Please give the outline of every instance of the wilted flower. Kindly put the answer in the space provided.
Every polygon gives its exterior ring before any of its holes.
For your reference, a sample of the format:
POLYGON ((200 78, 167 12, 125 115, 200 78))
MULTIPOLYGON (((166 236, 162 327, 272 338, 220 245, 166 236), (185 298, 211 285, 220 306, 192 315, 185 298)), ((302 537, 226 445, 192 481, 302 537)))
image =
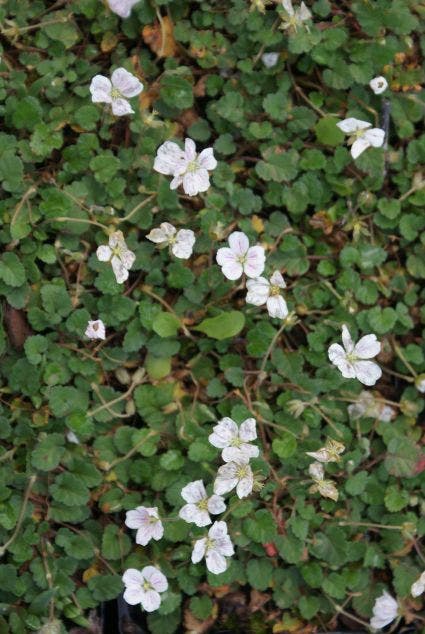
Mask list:
POLYGON ((388 422, 395 416, 395 410, 389 406, 376 400, 372 392, 363 390, 358 396, 357 401, 348 406, 348 412, 351 419, 355 420, 363 417, 374 418, 383 422, 388 422))
POLYGON ((371 128, 371 123, 353 118, 348 118, 336 124, 344 133, 351 135, 348 141, 348 145, 351 145, 351 156, 355 159, 363 153, 368 147, 380 147, 384 144, 385 134, 385 130, 378 128, 371 128))
POLYGON ((93 76, 90 86, 90 90, 92 97, 92 102, 97 103, 107 103, 111 105, 113 115, 119 116, 135 113, 127 99, 137 96, 143 89, 143 84, 133 75, 123 68, 118 68, 111 74, 111 80, 104 76, 100 75, 93 76))
POLYGON ((137 529, 136 538, 136 543, 145 546, 148 544, 151 539, 159 540, 163 537, 164 529, 161 520, 160 520, 157 507, 148 507, 140 506, 133 510, 127 511, 125 523, 130 529, 137 529))
POLYGON ((277 63, 279 59, 279 53, 277 52, 267 52, 269 53, 264 53, 261 57, 261 59, 263 63, 266 68, 270 68, 274 67, 277 63))
POLYGON ((160 593, 165 592, 168 588, 168 583, 166 577, 160 570, 153 566, 146 566, 141 571, 131 568, 126 570, 122 577, 125 587, 123 597, 126 602, 131 605, 141 604, 142 608, 148 612, 153 612, 159 608, 161 601, 160 593))
POLYGON ((255 419, 250 418, 241 423, 240 427, 230 418, 224 417, 213 428, 213 432, 209 437, 209 442, 215 447, 222 449, 222 459, 226 462, 249 462, 251 457, 257 457, 260 449, 256 446, 249 443, 257 438, 255 419))
POLYGON ((167 141, 158 148, 156 157, 154 163, 154 169, 158 172, 165 175, 172 175, 173 179, 170 184, 172 191, 182 185, 185 192, 188 196, 193 196, 201 192, 207 191, 210 185, 208 170, 214 170, 217 166, 217 162, 213 154, 213 148, 206 148, 198 156, 194 141, 186 137, 184 152, 175 142, 167 141))
POLYGON ((303 1, 298 8, 294 9, 293 5, 291 0, 282 0, 282 6, 286 13, 287 13, 287 17, 283 18, 283 23, 280 28, 284 30, 289 29, 296 31, 300 27, 307 26, 303 24, 312 18, 312 15, 310 11, 307 7, 303 1))
POLYGON ((230 234, 228 239, 229 247, 225 247, 218 249, 216 256, 217 263, 222 267, 222 271, 226 278, 232 280, 236 280, 244 273, 251 278, 258 278, 264 270, 265 260, 265 253, 263 247, 258 245, 251 247, 249 245, 249 240, 245 233, 237 231, 230 234))
POLYGON ((121 231, 117 231, 110 235, 108 245, 99 246, 97 249, 96 254, 99 261, 111 263, 113 271, 115 275, 117 283, 122 283, 130 277, 128 271, 132 266, 136 258, 135 254, 129 250, 127 246, 121 231))
POLYGON ((375 629, 379 629, 383 628, 393 621, 398 616, 398 603, 388 592, 384 591, 382 595, 376 599, 373 609, 373 616, 370 622, 371 627, 375 629))
POLYGON ((388 87, 388 83, 384 76, 379 76, 372 79, 369 83, 369 85, 373 92, 377 95, 378 95, 384 92, 388 87))
POLYGON ((211 524, 210 514, 219 514, 225 511, 226 507, 224 500, 221 496, 214 494, 208 497, 202 480, 197 480, 186 485, 181 491, 181 495, 187 504, 182 507, 179 512, 179 516, 187 522, 196 524, 196 526, 201 527, 211 524))
POLYGON ((85 333, 86 336, 91 339, 100 339, 105 340, 105 326, 102 320, 98 319, 99 320, 89 320, 85 333))
POLYGON ((127 18, 130 14, 133 6, 141 0, 106 0, 111 10, 118 15, 123 18, 127 18))
POLYGON ((288 314, 288 310, 287 305, 281 294, 281 290, 285 288, 286 284, 280 272, 276 271, 272 275, 269 282, 265 277, 259 277, 255 279, 251 279, 247 281, 247 287, 248 291, 246 299, 247 303, 259 306, 266 304, 270 317, 284 319, 288 314))
POLYGON ((328 355, 331 362, 337 366, 344 378, 356 378, 362 383, 371 387, 382 376, 382 370, 375 362, 368 360, 376 356, 381 351, 381 344, 377 340, 376 335, 370 334, 362 337, 358 343, 354 344, 346 325, 342 325, 342 339, 344 348, 338 344, 332 344, 328 350, 328 355))
POLYGON ((306 452, 307 455, 318 461, 322 463, 334 462, 338 462, 341 460, 340 455, 345 449, 345 446, 341 443, 332 439, 328 439, 324 447, 320 448, 317 452, 306 452))
POLYGON ((425 590, 425 571, 424 571, 417 580, 417 581, 412 584, 411 588, 411 592, 412 596, 416 598, 417 597, 421 595, 425 590))
POLYGON ((227 524, 223 521, 218 521, 213 524, 208 533, 208 537, 197 540, 194 546, 191 559, 194 564, 200 562, 204 556, 208 570, 215 574, 219 574, 225 571, 227 567, 226 557, 231 557, 234 553, 233 545, 227 531, 227 524))
POLYGON ((236 487, 236 494, 241 499, 248 496, 252 492, 254 484, 254 478, 251 468, 247 462, 229 462, 219 467, 214 484, 214 493, 221 495, 229 492, 236 487))
POLYGON ((314 480, 315 484, 310 487, 309 491, 312 493, 318 492, 324 497, 330 498, 336 502, 338 499, 338 491, 335 484, 332 480, 328 480, 324 479, 324 470, 323 465, 319 462, 313 462, 309 467, 309 473, 313 480, 314 480))
POLYGON ((195 235, 192 230, 182 229, 178 230, 168 222, 160 223, 160 228, 152 229, 146 237, 151 241, 157 244, 162 244, 165 246, 169 246, 172 253, 177 257, 183 259, 187 259, 191 256, 195 239, 195 235))

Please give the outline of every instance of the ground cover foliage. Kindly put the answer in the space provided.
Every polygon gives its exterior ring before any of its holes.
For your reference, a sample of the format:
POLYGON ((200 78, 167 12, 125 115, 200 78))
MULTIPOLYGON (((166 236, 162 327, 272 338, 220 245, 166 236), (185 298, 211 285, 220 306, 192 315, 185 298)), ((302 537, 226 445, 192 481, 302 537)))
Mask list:
POLYGON ((0 433, 0 632, 69 631, 73 624, 88 628, 92 609, 123 592, 122 571, 154 564, 166 575, 169 585, 158 611, 147 616, 149 632, 167 634, 179 631, 202 632, 216 626, 258 632, 309 632, 366 628, 376 598, 385 590, 398 599, 403 623, 423 631, 424 598, 411 596, 410 587, 424 569, 423 394, 419 391, 424 365, 425 192, 423 167, 425 162, 423 67, 425 5, 415 0, 309 1, 312 17, 307 28, 281 30, 282 6, 257 0, 197 1, 140 0, 124 21, 99 0, 61 2, 4 0, 0 4, 0 94, 3 123, 0 135, 1 215, 0 295, 2 299, 0 433), (207 441, 214 424, 223 417, 257 419, 260 455, 252 460, 253 469, 264 477, 263 489, 242 500, 232 493, 225 516, 235 551, 225 572, 216 576, 191 560, 192 543, 206 532, 178 518, 183 485, 201 478, 210 486, 220 463, 219 451, 207 441), (246 304, 244 284, 225 279, 214 256, 236 229, 266 249, 268 277, 275 269, 284 274, 289 315, 284 321, 270 318, 265 308, 246 304), (379 405, 394 409, 392 420, 381 420, 376 410, 349 417, 348 408, 365 388, 356 379, 345 379, 327 358, 329 344, 340 341, 341 325, 346 324, 355 339, 374 332, 383 346, 377 359, 384 375, 370 391, 379 405), (170 189, 170 179, 152 170, 156 151, 164 141, 192 138, 199 148, 213 147, 218 162, 208 191, 193 197, 170 189), (90 99, 89 85, 95 73, 107 76, 122 65, 145 85, 130 117, 117 117, 90 99), (370 148, 354 161, 337 122, 352 116, 381 126, 384 112, 390 112, 388 148, 370 148), (107 230, 121 230, 136 259, 127 282, 118 285, 111 268, 96 258, 96 248, 107 242, 107 230), (310 456, 330 438, 345 445, 340 461, 324 465, 338 492, 337 502, 311 490, 310 456), (196 232, 195 251, 189 260, 179 259, 145 239, 150 230, 164 221, 196 232), (125 512, 141 505, 158 508, 164 520, 165 537, 142 548, 124 523, 125 512), (104 320, 107 339, 99 343, 83 337, 89 318, 104 320), (367 83, 380 74, 390 83, 386 93, 376 96, 367 83), (263 64, 262 53, 279 51, 278 62, 270 69, 263 64))

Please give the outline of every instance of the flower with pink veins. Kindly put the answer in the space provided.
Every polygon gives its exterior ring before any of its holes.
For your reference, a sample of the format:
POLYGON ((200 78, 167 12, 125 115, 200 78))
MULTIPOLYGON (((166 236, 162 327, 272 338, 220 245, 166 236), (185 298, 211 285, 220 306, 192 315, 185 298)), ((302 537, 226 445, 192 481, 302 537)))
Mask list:
POLYGON ((259 245, 250 247, 248 238, 245 233, 237 231, 230 234, 228 239, 229 247, 223 247, 217 250, 216 261, 222 267, 222 271, 225 277, 230 280, 235 280, 241 277, 244 272, 250 278, 258 278, 264 270, 265 262, 265 255, 264 248, 259 245))

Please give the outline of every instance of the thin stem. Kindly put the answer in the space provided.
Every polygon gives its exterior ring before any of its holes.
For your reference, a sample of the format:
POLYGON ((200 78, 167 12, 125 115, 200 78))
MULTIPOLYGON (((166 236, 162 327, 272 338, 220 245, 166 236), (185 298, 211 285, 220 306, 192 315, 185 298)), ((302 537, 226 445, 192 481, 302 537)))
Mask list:
POLYGON ((16 526, 14 531, 12 535, 9 539, 4 545, 0 547, 0 557, 3 555, 14 541, 18 535, 24 518, 30 494, 33 487, 36 481, 37 477, 36 475, 30 476, 28 485, 26 490, 21 508, 16 526))
POLYGON ((60 217, 55 218, 47 219, 43 222, 70 222, 85 223, 97 226, 103 229, 107 232, 110 230, 108 226, 102 223, 88 219, 80 218, 60 217))
POLYGON ((367 622, 361 619, 346 611, 339 605, 334 602, 327 594, 324 595, 332 605, 338 614, 342 614, 348 618, 353 620, 365 627, 370 631, 370 624, 367 622))
POLYGON ((414 382, 414 378, 410 376, 406 375, 400 373, 389 369, 390 368, 382 367, 383 372, 395 376, 404 380, 408 382, 414 382))
POLYGON ((149 439, 158 435, 158 432, 152 430, 148 435, 140 439, 125 455, 118 458, 113 461, 106 466, 105 470, 110 471, 119 464, 123 462, 132 456, 138 451, 139 447, 149 439))
POLYGON ((403 531, 405 530, 405 526, 401 525, 387 525, 376 523, 361 522, 339 521, 338 524, 340 526, 350 526, 361 527, 372 528, 383 529, 403 531))
POLYGON ((117 219, 117 224, 127 221, 138 211, 144 207, 152 200, 156 197, 157 193, 154 193, 151 195, 146 199, 137 205, 125 216, 123 218, 117 219))
POLYGON ((339 437, 343 436, 342 432, 338 429, 330 418, 325 414, 321 408, 313 403, 310 403, 310 407, 318 413, 332 428, 339 437))
POLYGON ((5 461, 12 458, 15 453, 17 448, 16 447, 6 452, 0 456, 0 462, 5 461))
MULTIPOLYGON (((111 401, 105 402, 101 405, 87 412, 87 416, 93 416, 105 409, 109 409, 113 405, 123 400, 129 396, 135 388, 136 386, 140 384, 140 380, 136 381, 133 381, 130 385, 127 391, 121 394, 117 397, 111 401)), ((92 384, 92 389, 96 392, 97 388, 97 384, 92 384)))
POLYGON ((28 199, 31 195, 31 194, 36 192, 36 187, 32 185, 24 194, 21 199, 19 203, 16 205, 15 210, 12 217, 10 222, 10 226, 12 227, 16 221, 19 214, 24 205, 28 199))
POLYGON ((268 359, 279 337, 283 331, 287 322, 283 321, 280 327, 274 336, 264 356, 259 370, 258 387, 260 386, 263 381, 265 377, 263 376, 268 359))
POLYGON ((32 31, 38 29, 38 28, 56 24, 68 22, 72 15, 72 14, 56 19, 42 22, 24 27, 19 27, 15 26, 7 29, 0 29, 0 31, 5 37, 14 36, 18 36, 23 33, 32 31))
POLYGON ((423 180, 422 180, 418 183, 412 186, 408 191, 401 195, 398 199, 399 202, 402 202, 412 194, 421 189, 425 187, 425 179, 423 180))
POLYGON ((404 355, 404 354, 397 344, 394 344, 394 349, 397 355, 408 369, 411 373, 413 377, 417 378, 417 373, 413 368, 404 355))
POLYGON ((195 341, 195 338, 182 321, 182 320, 176 313, 172 307, 161 297, 155 293, 147 286, 143 285, 140 290, 163 305, 166 309, 169 312, 179 321, 182 329, 185 335, 191 339, 195 341))

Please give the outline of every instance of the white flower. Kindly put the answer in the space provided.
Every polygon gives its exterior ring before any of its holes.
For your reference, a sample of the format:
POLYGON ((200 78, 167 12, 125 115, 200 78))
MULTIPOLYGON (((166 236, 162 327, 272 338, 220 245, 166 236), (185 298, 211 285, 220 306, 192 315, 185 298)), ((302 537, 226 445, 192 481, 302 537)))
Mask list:
POLYGON ((277 63, 279 59, 279 53, 277 52, 271 52, 267 53, 264 53, 261 57, 261 59, 263 63, 266 68, 270 68, 274 67, 277 63))
POLYGON ((338 462, 341 460, 340 455, 345 449, 345 446, 341 443, 332 439, 328 439, 324 447, 320 448, 317 452, 306 452, 307 455, 318 461, 322 463, 334 462, 338 462))
POLYGON ((351 156, 355 159, 363 153, 368 147, 380 147, 384 144, 385 132, 383 129, 377 128, 370 128, 372 124, 364 121, 353 118, 348 118, 336 124, 345 134, 351 134, 348 144, 351 145, 351 156))
POLYGON ((229 462, 219 467, 214 484, 214 493, 221 495, 229 492, 236 487, 237 496, 241 499, 248 496, 252 492, 254 483, 253 474, 251 468, 247 462, 229 462))
POLYGON ((213 432, 209 437, 209 442, 215 447, 222 449, 222 459, 226 462, 249 462, 251 457, 257 457, 259 454, 259 448, 249 443, 257 438, 256 427, 256 421, 252 418, 246 419, 239 427, 230 417, 224 417, 213 428, 213 432))
POLYGON ((118 15, 123 18, 127 18, 130 14, 133 6, 141 0, 107 0, 109 6, 111 10, 118 15))
POLYGON ((121 231, 117 231, 110 235, 108 245, 99 246, 96 252, 97 257, 99 261, 106 262, 110 261, 117 281, 118 283, 122 283, 127 280, 129 275, 128 271, 132 266, 135 260, 135 254, 128 249, 121 231))
POLYGON ((284 19, 284 21, 280 28, 285 29, 283 30, 290 29, 297 31, 297 28, 304 26, 303 22, 310 20, 312 18, 312 14, 307 7, 303 1, 298 8, 294 9, 293 5, 291 0, 282 0, 282 6, 285 11, 289 16, 284 19))
POLYGON ((332 344, 328 350, 328 355, 331 362, 338 367, 344 378, 356 378, 362 383, 371 387, 382 375, 381 369, 375 362, 367 360, 376 356, 381 351, 381 344, 377 340, 376 335, 370 334, 362 337, 358 343, 354 344, 346 325, 342 325, 342 339, 344 348, 338 344, 332 344))
POLYGON ((227 567, 226 557, 231 557, 234 553, 233 545, 227 531, 227 524, 223 521, 216 521, 209 530, 208 537, 200 539, 195 542, 191 557, 192 563, 196 564, 201 561, 204 556, 208 570, 215 574, 219 574, 225 571, 227 567))
POLYGON ((425 374, 419 374, 415 379, 415 385, 419 392, 424 393, 425 393, 425 374))
POLYGON ((66 439, 67 437, 68 442, 75 444, 80 444, 80 442, 77 436, 72 430, 68 430, 66 434, 66 439))
POLYGON ((393 621, 398 616, 398 603, 390 594, 384 591, 382 595, 376 599, 373 609, 373 616, 370 622, 371 627, 375 629, 379 629, 383 628, 393 621))
POLYGON ((384 92, 388 87, 388 83, 384 76, 379 76, 372 79, 369 83, 369 85, 373 92, 377 95, 378 95, 384 92))
POLYGON ((326 497, 336 501, 338 500, 338 491, 333 481, 324 479, 324 469, 323 465, 319 462, 313 462, 309 467, 309 473, 313 480, 315 484, 310 487, 309 491, 312 493, 318 492, 324 497, 326 497))
POLYGON ((160 520, 157 507, 148 507, 140 506, 133 510, 127 511, 125 523, 130 529, 137 529, 136 538, 136 543, 145 546, 148 544, 151 539, 159 540, 163 537, 164 529, 161 520, 160 520))
POLYGON ((146 566, 140 571, 133 568, 127 569, 122 576, 122 580, 125 585, 125 589, 123 597, 126 602, 131 605, 141 604, 142 608, 148 612, 153 612, 159 608, 161 601, 160 593, 165 592, 168 588, 168 583, 164 574, 157 568, 153 566, 146 566))
POLYGON ((105 326, 102 320, 98 319, 99 320, 89 320, 85 333, 86 336, 91 339, 105 339, 105 326))
POLYGON ((174 177, 170 184, 172 191, 182 185, 185 192, 188 196, 193 196, 201 192, 207 191, 210 185, 208 170, 214 170, 217 166, 217 162, 213 154, 213 148, 206 148, 197 156, 195 142, 186 137, 184 152, 175 142, 167 141, 158 148, 156 157, 154 163, 154 169, 158 172, 165 175, 171 175, 174 177))
POLYGON ((172 254, 179 258, 187 259, 191 256, 195 239, 194 231, 183 229, 177 230, 174 226, 167 222, 165 222, 160 224, 160 228, 152 229, 146 237, 154 243, 167 245, 170 247, 172 254))
POLYGON ((211 524, 210 514, 219 514, 225 511, 226 507, 224 500, 221 496, 213 494, 212 496, 208 497, 202 480, 197 480, 186 485, 181 492, 181 496, 188 503, 179 510, 179 517, 190 523, 195 523, 199 528, 211 524))
POLYGON ((281 295, 281 289, 285 289, 286 285, 283 277, 279 271, 275 271, 272 275, 269 281, 263 277, 248 280, 246 285, 248 290, 246 298, 247 303, 259 306, 266 304, 268 311, 270 317, 284 319, 288 314, 287 304, 281 295))
POLYGON ((111 104, 112 111, 114 115, 119 116, 130 114, 134 112, 128 100, 128 99, 137 95, 143 90, 143 84, 133 75, 123 68, 118 68, 112 73, 111 80, 104 76, 100 75, 93 76, 90 86, 90 90, 92 97, 92 102, 97 103, 106 103, 111 104))
POLYGON ((412 584, 411 588, 411 592, 412 596, 416 598, 417 597, 421 595, 425 590, 425 571, 424 571, 417 580, 417 581, 412 584))
POLYGON ((383 422, 389 422, 394 416, 396 412, 393 408, 376 400, 372 392, 363 390, 359 395, 356 402, 349 405, 348 408, 348 412, 351 419, 355 420, 363 417, 374 418, 383 422))
POLYGON ((250 248, 248 237, 242 232, 237 231, 230 234, 228 239, 229 247, 225 247, 218 249, 216 256, 217 263, 222 267, 222 271, 226 278, 230 280, 236 280, 244 273, 251 278, 258 278, 264 270, 265 260, 265 253, 263 247, 257 245, 250 248))

